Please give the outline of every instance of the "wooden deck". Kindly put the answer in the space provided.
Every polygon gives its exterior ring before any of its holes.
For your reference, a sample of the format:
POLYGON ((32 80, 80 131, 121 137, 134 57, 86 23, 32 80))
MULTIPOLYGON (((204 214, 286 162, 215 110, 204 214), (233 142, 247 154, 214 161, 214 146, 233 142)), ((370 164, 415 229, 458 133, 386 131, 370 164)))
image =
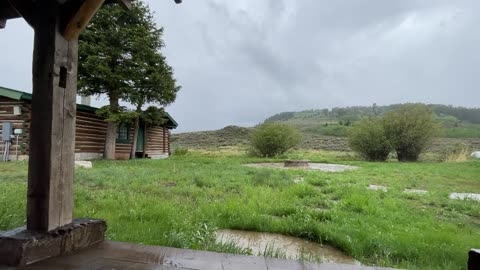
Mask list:
MULTIPOLYGON (((275 259, 262 257, 236 255, 212 252, 170 248, 118 242, 107 241, 97 246, 71 255, 50 259, 30 265, 23 269, 34 270, 98 269, 113 270, 133 269, 146 270, 180 270, 184 269, 195 270, 269 270, 277 269, 280 270, 297 270, 301 269, 322 270, 386 270, 386 268, 368 267, 353 265, 327 264, 329 263, 317 264, 288 260, 275 259)), ((11 270, 16 268, 5 268, 11 270)))

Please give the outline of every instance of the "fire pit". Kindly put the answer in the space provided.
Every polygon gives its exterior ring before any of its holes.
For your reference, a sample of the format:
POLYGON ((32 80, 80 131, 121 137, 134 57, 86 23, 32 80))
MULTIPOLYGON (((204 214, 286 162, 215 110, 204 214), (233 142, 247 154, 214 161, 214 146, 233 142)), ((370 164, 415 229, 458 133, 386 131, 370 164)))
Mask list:
POLYGON ((284 167, 288 167, 303 168, 309 168, 309 161, 307 160, 285 160, 284 165, 284 167))

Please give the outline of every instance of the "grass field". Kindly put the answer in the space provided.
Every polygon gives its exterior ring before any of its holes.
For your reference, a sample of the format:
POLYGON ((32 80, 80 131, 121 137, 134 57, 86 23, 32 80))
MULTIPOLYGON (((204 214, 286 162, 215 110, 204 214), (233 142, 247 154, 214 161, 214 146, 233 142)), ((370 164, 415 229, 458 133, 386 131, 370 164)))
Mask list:
MULTIPOLYGON (((449 192, 467 192, 480 193, 480 161, 470 161, 459 163, 400 163, 392 161, 384 163, 370 163, 357 160, 347 153, 311 151, 294 151, 276 159, 247 158, 242 152, 231 150, 217 151, 189 151, 186 155, 174 156, 166 160, 94 161, 94 169, 77 169, 76 174, 74 216, 104 218, 108 221, 108 238, 115 240, 178 247, 241 253, 249 252, 228 244, 215 244, 215 229, 225 228, 283 233, 333 245, 365 264, 415 269, 465 269, 468 249, 480 246, 480 202, 451 200, 447 199, 449 192), (241 166, 246 163, 262 161, 280 161, 286 158, 301 158, 313 161, 360 165, 360 170, 336 173, 327 173, 315 171, 260 169, 241 166), (427 189, 428 195, 403 194, 404 188, 427 189), (390 188, 388 192, 374 191, 365 188, 370 184, 386 185, 390 188), (293 179, 300 176, 306 180, 302 183, 294 184, 293 179)), ((12 229, 25 223, 27 163, 0 163, 0 230, 12 229)))

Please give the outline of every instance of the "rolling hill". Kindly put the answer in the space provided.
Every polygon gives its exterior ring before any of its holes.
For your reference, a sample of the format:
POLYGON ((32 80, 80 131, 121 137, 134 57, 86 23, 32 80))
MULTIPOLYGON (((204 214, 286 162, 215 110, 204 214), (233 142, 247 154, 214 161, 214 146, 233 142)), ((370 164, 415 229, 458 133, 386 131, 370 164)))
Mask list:
MULTIPOLYGON (((384 106, 361 106, 314 110, 309 110, 297 112, 283 112, 272 116, 266 119, 265 122, 282 122, 295 127, 304 133, 310 133, 331 136, 345 137, 353 124, 363 118, 376 116, 380 116, 400 106, 401 104, 384 106)), ((444 128, 441 137, 448 138, 480 138, 480 109, 448 106, 447 105, 428 105, 436 115, 439 121, 444 128)))
MULTIPOLYGON (((282 112, 267 118, 264 122, 281 122, 294 127, 302 132, 304 138, 299 148, 344 151, 349 150, 348 142, 346 137, 349 129, 358 121, 363 118, 382 115, 401 105, 399 104, 385 106, 360 106, 339 108, 311 110, 296 112, 282 112)), ((476 149, 480 149, 480 109, 474 108, 455 107, 443 105, 429 105, 435 113, 438 120, 444 128, 440 138, 436 140, 431 148, 431 151, 439 151, 447 145, 463 142, 471 145, 476 149)), ((201 148, 213 148, 217 147, 247 145, 250 133, 255 127, 228 126, 219 130, 172 134, 172 147, 201 148)))

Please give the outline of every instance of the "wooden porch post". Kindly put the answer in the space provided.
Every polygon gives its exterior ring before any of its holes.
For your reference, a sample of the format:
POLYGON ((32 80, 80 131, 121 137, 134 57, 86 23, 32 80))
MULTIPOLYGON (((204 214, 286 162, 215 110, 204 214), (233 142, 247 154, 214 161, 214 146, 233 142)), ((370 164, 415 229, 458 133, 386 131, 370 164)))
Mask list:
POLYGON ((77 37, 68 42, 62 35, 61 30, 60 5, 55 1, 39 1, 39 6, 36 12, 42 16, 36 16, 34 27, 35 32, 33 62, 33 88, 30 151, 28 181, 27 216, 27 230, 45 232, 72 222, 75 138, 76 94, 78 50, 78 41, 77 37))

